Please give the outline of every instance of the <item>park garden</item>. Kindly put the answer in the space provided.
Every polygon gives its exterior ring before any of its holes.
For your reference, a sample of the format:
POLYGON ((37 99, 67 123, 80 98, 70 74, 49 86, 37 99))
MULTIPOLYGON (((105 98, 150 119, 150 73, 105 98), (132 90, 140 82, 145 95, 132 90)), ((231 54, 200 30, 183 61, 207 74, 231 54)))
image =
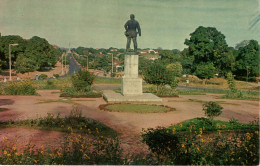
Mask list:
MULTIPOLYGON (((5 165, 16 164, 89 164, 152 165, 254 165, 259 164, 259 87, 256 82, 259 75, 258 57, 259 53, 259 44, 255 40, 239 43, 236 48, 228 47, 225 40, 225 36, 214 28, 198 27, 185 42, 188 47, 182 51, 176 50, 158 50, 160 58, 156 60, 152 60, 140 57, 140 65, 139 72, 143 79, 143 92, 156 94, 164 100, 160 103, 108 103, 103 100, 102 95, 104 91, 120 92, 121 79, 97 77, 94 73, 84 69, 70 76, 62 78, 57 75, 55 79, 47 79, 45 75, 39 80, 25 80, 2 83, 0 87, 0 137, 0 163, 5 165), (61 141, 52 144, 52 140, 47 140, 47 145, 40 142, 21 142, 23 136, 14 137, 14 135, 6 136, 3 131, 12 129, 34 131, 42 131, 41 137, 51 131, 62 133, 61 141), (115 88, 109 89, 112 84, 115 88)), ((53 67, 61 55, 62 50, 55 50, 43 39, 35 37, 26 42, 18 37, 1 37, 1 41, 10 40, 18 40, 20 45, 15 52, 16 61, 13 65, 18 72, 31 72, 35 70, 41 70, 45 67, 53 67), (30 57, 34 55, 43 55, 40 60, 30 57), (24 69, 22 64, 34 65, 35 69, 28 66, 24 69), (37 48, 46 48, 41 51, 37 48)), ((109 56, 104 55, 93 59, 92 68, 105 70, 111 72, 109 56)), ((73 50, 81 55, 93 56, 101 52, 94 49, 80 47, 73 50)), ((83 67, 87 66, 85 56, 75 58, 83 67)), ((3 44, 0 48, 0 53, 5 55, 6 48, 3 44)), ((104 54, 110 52, 104 49, 100 51, 104 54)), ((122 58, 120 51, 114 55, 122 58)), ((7 61, 7 56, 3 57, 0 61, 7 61)), ((2 70, 8 67, 2 63, 2 70)))

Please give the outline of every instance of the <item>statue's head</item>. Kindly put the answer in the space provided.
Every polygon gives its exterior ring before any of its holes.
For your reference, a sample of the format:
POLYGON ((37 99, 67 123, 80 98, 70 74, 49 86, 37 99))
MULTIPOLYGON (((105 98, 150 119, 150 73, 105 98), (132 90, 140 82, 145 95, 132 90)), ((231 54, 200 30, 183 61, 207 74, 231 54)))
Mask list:
POLYGON ((131 21, 132 20, 135 18, 134 14, 131 14, 130 17, 131 21))

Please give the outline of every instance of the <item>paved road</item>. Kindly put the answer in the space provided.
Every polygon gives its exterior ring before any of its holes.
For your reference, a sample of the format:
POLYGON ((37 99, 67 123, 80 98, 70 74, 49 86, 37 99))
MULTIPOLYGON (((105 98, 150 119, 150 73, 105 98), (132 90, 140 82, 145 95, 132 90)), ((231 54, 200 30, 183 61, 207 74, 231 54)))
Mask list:
POLYGON ((80 69, 80 65, 79 67, 78 65, 72 57, 72 54, 69 54, 70 64, 69 65, 69 69, 68 73, 67 73, 64 75, 60 77, 65 77, 75 74, 73 73, 77 73, 80 69))

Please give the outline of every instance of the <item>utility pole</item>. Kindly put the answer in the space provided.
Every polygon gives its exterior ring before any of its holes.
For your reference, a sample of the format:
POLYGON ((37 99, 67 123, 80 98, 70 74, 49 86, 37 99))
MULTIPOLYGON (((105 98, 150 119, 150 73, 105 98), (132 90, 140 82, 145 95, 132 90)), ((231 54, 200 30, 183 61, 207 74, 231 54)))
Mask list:
POLYGON ((16 46, 20 44, 15 43, 13 44, 9 44, 9 80, 11 81, 12 80, 11 75, 11 68, 12 70, 11 65, 11 46, 16 46))
POLYGON ((111 75, 113 72, 113 52, 112 55, 112 66, 111 75))
POLYGON ((65 53, 63 53, 61 59, 62 57, 62 76, 64 74, 63 67, 63 57, 65 53))

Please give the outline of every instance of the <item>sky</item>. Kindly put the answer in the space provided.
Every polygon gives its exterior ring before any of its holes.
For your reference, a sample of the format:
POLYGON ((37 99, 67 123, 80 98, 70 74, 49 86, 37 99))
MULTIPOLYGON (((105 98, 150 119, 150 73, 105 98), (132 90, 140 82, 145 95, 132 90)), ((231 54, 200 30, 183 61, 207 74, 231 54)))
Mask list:
POLYGON ((125 48, 126 42, 126 38, 124 35, 124 24, 129 18, 130 14, 134 14, 141 27, 142 32, 142 36, 137 38, 138 48, 156 48, 160 47, 164 49, 182 49, 186 47, 184 44, 185 39, 190 37, 190 33, 194 32, 197 26, 214 27, 226 36, 226 40, 229 46, 234 46, 241 41, 254 39, 260 42, 260 22, 250 29, 252 22, 260 12, 260 0, 127 0, 29 0, 0 0, 0 31, 2 36, 11 35, 19 35, 27 39, 37 36, 47 39, 51 44, 55 44, 62 47, 69 47, 69 43, 72 48, 80 46, 98 48, 107 48, 112 47, 121 48, 125 48))

